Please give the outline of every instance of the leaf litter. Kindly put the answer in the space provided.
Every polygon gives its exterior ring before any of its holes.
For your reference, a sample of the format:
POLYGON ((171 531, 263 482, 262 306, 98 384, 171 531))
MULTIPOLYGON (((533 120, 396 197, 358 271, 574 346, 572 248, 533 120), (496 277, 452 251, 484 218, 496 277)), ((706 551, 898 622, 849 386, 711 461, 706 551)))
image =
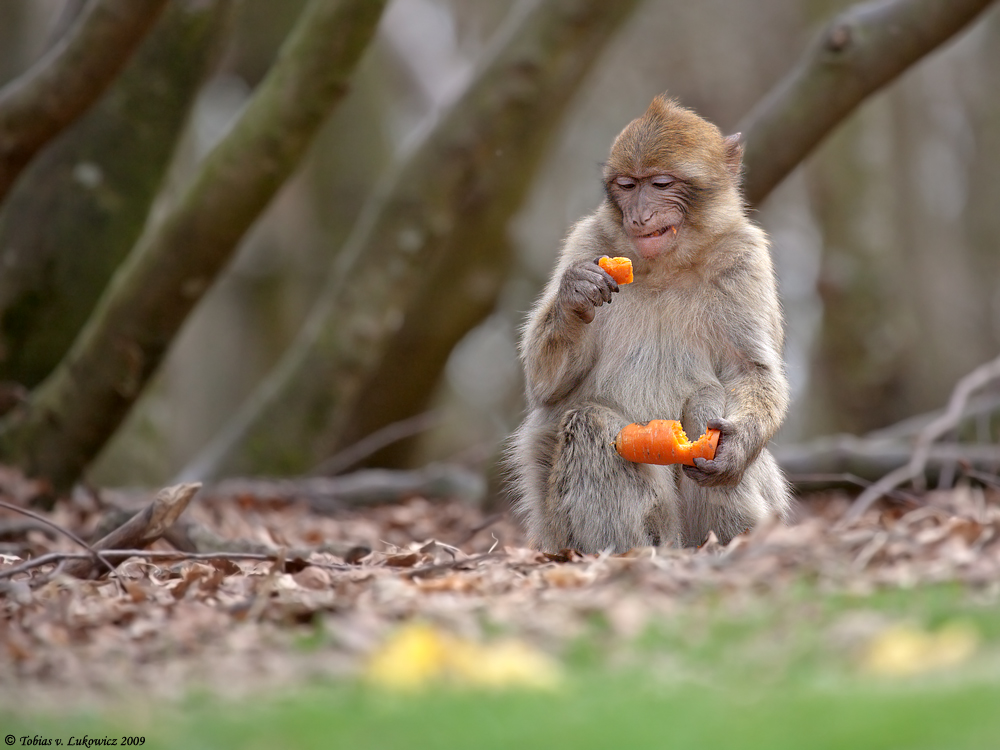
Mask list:
MULTIPOLYGON (((278 549, 319 549, 303 559, 276 560, 131 558, 97 581, 52 574, 53 565, 0 580, 0 702, 7 706, 100 704, 131 696, 179 698, 199 688, 229 697, 305 682, 358 676, 393 689, 445 682, 481 687, 521 686, 544 689, 559 684, 559 657, 601 617, 614 641, 625 649, 653 623, 674 619, 706 595, 736 602, 779 596, 805 583, 820 593, 866 595, 880 590, 956 581, 994 604, 1000 597, 1000 491, 964 485, 948 492, 926 492, 920 505, 875 507, 850 524, 842 521, 851 497, 837 492, 809 495, 793 525, 767 523, 723 546, 712 537, 699 549, 636 549, 624 555, 585 555, 568 549, 552 555, 528 549, 517 525, 505 514, 490 516, 467 504, 413 498, 399 504, 315 514, 303 503, 211 494, 194 501, 187 513, 225 539, 246 539, 278 549)), ((860 668, 877 675, 907 675, 962 663, 983 646, 971 625, 949 622, 933 633, 916 625, 855 616, 838 623, 828 638, 863 644, 860 668)), ((54 552, 80 552, 73 542, 0 509, 0 574, 22 560, 54 552)), ((78 494, 49 514, 52 521, 88 539, 101 516, 94 497, 78 494)), ((0 499, 25 505, 38 489, 11 471, 0 471, 0 499)), ((161 539, 150 548, 167 552, 173 549, 161 539)))

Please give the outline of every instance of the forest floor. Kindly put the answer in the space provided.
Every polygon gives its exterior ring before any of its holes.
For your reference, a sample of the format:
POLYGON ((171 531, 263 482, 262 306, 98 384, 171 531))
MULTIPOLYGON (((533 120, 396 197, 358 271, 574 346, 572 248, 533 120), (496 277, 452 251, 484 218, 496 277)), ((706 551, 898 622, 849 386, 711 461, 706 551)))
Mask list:
MULTIPOLYGON (((0 582, 0 714, 106 709, 123 704, 176 702, 198 693, 229 700, 318 684, 345 683, 411 690, 444 683, 452 688, 556 690, 595 668, 601 673, 654 673, 660 682, 689 686, 725 684, 736 675, 752 686, 785 684, 805 669, 813 682, 955 681, 962 685, 1000 685, 1000 491, 964 486, 923 495, 920 504, 877 506, 849 525, 841 520, 851 498, 838 492, 803 497, 795 524, 762 526, 723 547, 713 540, 698 550, 637 550, 622 556, 540 553, 526 548, 518 527, 505 513, 488 516, 465 504, 412 498, 399 504, 317 515, 304 503, 253 496, 216 496, 193 502, 186 512, 221 535, 294 550, 338 543, 344 555, 321 552, 280 562, 249 560, 131 559, 97 581, 49 575, 49 566, 0 582)), ((11 529, 24 518, 0 510, 6 538, 0 573, 24 559, 55 551, 79 551, 70 540, 43 528, 29 528, 15 541, 11 529)), ((57 506, 50 519, 86 538, 101 516, 93 497, 81 496, 57 506)), ((13 475, 0 473, 0 493, 7 502, 23 502, 31 487, 13 475)))

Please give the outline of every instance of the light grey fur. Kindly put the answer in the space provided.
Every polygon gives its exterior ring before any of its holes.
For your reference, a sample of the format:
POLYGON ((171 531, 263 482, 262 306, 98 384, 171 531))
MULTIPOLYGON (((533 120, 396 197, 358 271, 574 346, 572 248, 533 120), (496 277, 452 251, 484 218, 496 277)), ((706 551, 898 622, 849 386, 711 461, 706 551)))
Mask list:
POLYGON ((522 331, 521 354, 527 381, 528 414, 513 438, 510 455, 516 482, 516 506, 534 546, 551 551, 569 547, 588 552, 623 551, 639 545, 700 545, 712 529, 724 543, 770 514, 786 519, 791 504, 787 484, 766 446, 784 417, 789 395, 781 358, 783 335, 781 313, 766 235, 746 219, 735 184, 709 234, 693 234, 673 255, 646 261, 635 252, 609 202, 571 229, 555 271, 522 331), (629 423, 679 418, 691 439, 701 435, 711 418, 726 418, 735 429, 724 437, 718 465, 724 469, 713 482, 697 482, 675 466, 631 464, 616 453, 612 444, 619 429, 629 423), (568 271, 603 255, 631 257, 635 266, 635 282, 621 287, 609 305, 598 304, 592 322, 586 324, 575 312, 563 280, 568 271))

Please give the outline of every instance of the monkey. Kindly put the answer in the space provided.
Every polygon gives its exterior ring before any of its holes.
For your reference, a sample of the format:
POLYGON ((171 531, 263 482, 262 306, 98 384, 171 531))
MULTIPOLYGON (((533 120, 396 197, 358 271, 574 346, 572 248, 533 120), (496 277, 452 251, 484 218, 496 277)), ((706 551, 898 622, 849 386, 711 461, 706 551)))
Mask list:
POLYGON ((789 390, 782 359, 783 319, 767 235, 750 220, 741 189, 743 147, 738 134, 725 138, 717 127, 663 94, 617 135, 603 169, 604 199, 594 213, 574 224, 563 244, 557 266, 523 326, 519 351, 525 375, 527 412, 509 447, 515 491, 514 507, 535 547, 552 552, 571 547, 584 553, 621 552, 644 546, 700 546, 712 530, 723 545, 770 515, 787 522, 792 498, 786 479, 766 446, 782 422, 788 406, 789 390), (679 418, 687 435, 698 436, 708 427, 721 432, 714 459, 695 458, 695 466, 638 464, 623 459, 612 447, 617 432, 628 423, 679 418), (626 256, 633 262, 635 282, 621 287, 597 264, 602 256, 626 256))

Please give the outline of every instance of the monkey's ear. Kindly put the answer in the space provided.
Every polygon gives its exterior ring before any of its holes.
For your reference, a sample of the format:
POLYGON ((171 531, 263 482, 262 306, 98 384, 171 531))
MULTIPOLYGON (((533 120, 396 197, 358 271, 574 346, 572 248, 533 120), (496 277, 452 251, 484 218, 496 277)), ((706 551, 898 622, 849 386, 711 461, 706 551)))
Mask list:
POLYGON ((741 139, 741 133, 736 133, 724 138, 727 167, 737 182, 740 180, 742 172, 742 161, 744 149, 741 139))

